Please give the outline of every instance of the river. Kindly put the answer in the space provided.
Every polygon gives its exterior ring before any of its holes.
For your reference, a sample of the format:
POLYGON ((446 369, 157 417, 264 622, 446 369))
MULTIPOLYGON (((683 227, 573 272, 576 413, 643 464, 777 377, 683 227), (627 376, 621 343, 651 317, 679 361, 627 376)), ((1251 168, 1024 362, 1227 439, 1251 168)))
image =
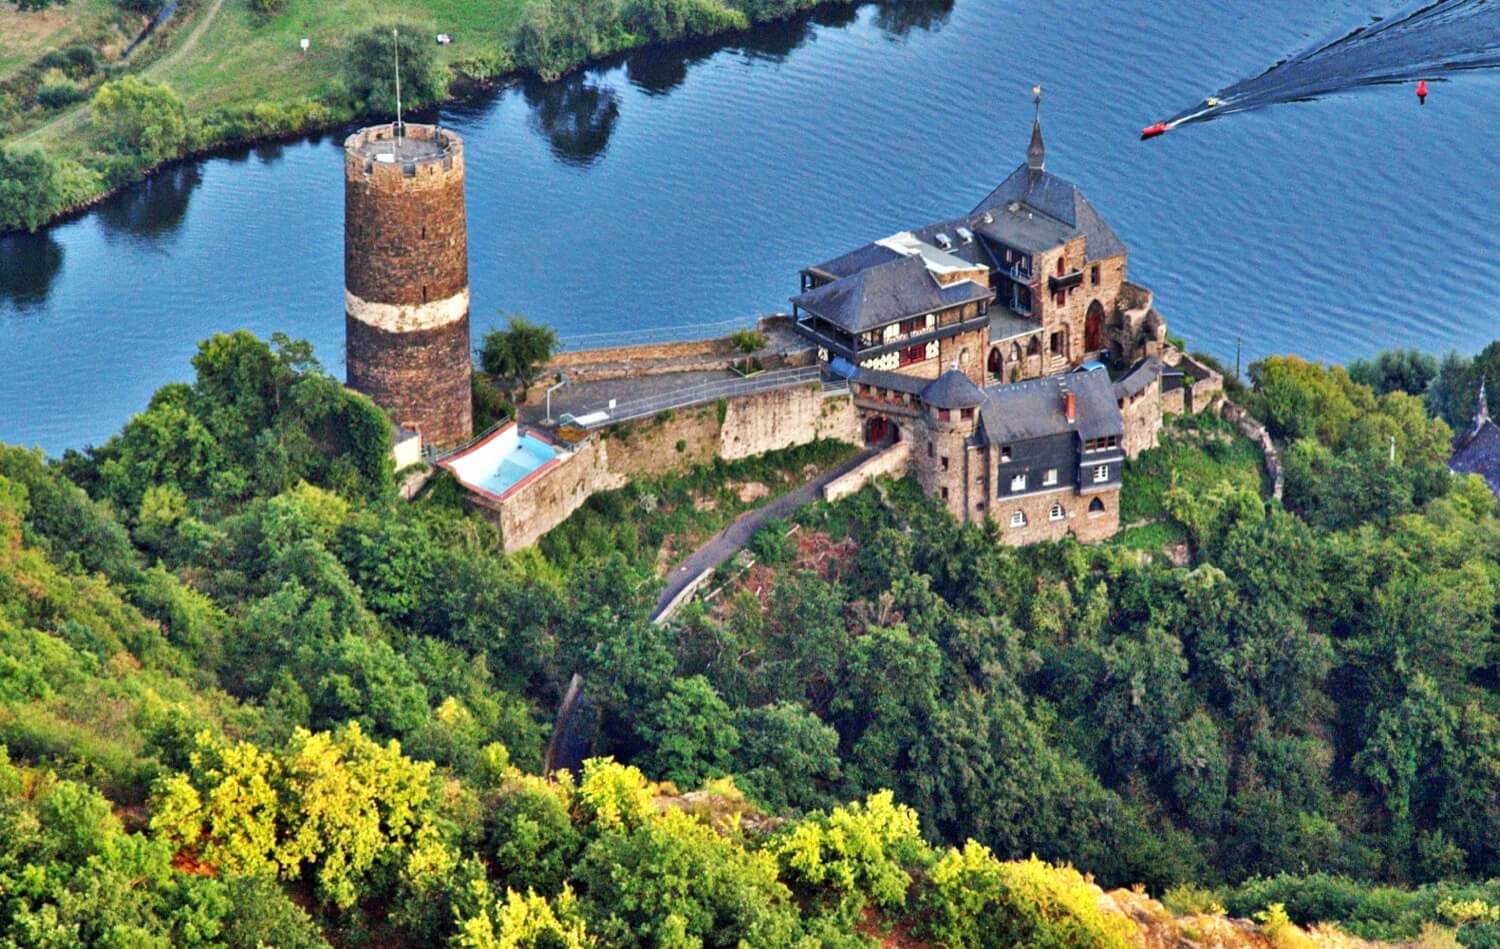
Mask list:
MULTIPOLYGON (((1395 345, 1473 353, 1497 333, 1500 125, 1492 120, 1498 78, 1479 71, 1439 84, 1425 109, 1405 87, 1381 87, 1230 116, 1141 144, 1140 127, 1379 11, 1379 0, 1160 3, 1155 0, 893 0, 777 25, 731 41, 640 53, 550 85, 517 86, 442 110, 441 120, 465 136, 475 337, 513 311, 553 326, 574 345, 712 334, 729 322, 787 307, 800 268, 896 230, 965 211, 1025 158, 1033 83, 1043 84, 1048 170, 1077 181, 1131 248, 1131 277, 1152 287, 1174 334, 1232 362, 1239 339, 1247 360, 1278 351, 1340 362, 1395 345)), ((328 370, 343 375, 341 134, 185 163, 42 235, 0 238, 0 439, 60 451, 103 441, 167 381, 189 378, 196 342, 213 332, 241 327, 311 339, 328 370)))

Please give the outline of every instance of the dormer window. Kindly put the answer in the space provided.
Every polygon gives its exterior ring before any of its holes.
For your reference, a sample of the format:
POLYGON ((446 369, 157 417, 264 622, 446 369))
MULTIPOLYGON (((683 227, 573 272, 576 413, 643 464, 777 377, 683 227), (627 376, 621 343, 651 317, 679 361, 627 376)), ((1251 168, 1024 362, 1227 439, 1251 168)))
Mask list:
POLYGON ((1012 451, 1011 446, 1002 445, 1000 449, 1000 459, 1001 463, 1009 463, 1012 459, 1012 451))
POLYGON ((1094 467, 1093 474, 1093 479, 1094 483, 1102 483, 1109 481, 1110 469, 1109 465, 1099 465, 1094 467))
POLYGON ((1012 477, 1010 485, 1012 492, 1022 492, 1026 490, 1027 486, 1027 475, 1023 473, 1012 477))
POLYGON ((1045 486, 1055 486, 1058 482, 1058 470, 1054 468, 1052 469, 1047 469, 1044 475, 1042 484, 1045 486))
POLYGON ((974 416, 974 408, 962 408, 960 411, 960 416, 962 420, 972 420, 974 416))

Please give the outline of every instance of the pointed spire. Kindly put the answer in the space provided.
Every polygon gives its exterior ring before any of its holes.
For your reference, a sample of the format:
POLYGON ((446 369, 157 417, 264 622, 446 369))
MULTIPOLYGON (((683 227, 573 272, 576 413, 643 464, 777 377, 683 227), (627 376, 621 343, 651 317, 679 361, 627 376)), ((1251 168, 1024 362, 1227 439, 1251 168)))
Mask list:
POLYGON ((1033 172, 1040 172, 1044 170, 1045 160, 1045 149, 1040 122, 1041 88, 1039 84, 1033 88, 1035 107, 1036 111, 1030 144, 1028 150, 1027 160, 1028 168, 1033 172))
POLYGON ((1489 418, 1487 403, 1486 383, 1482 378, 1479 387, 1478 401, 1475 422, 1475 426, 1476 430, 1484 425, 1489 418))

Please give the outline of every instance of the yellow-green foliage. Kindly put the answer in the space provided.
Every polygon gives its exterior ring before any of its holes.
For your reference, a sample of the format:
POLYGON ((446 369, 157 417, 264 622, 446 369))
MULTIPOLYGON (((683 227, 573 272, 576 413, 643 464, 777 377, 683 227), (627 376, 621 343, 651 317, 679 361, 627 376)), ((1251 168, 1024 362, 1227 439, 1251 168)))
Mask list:
POLYGON ((780 864, 786 881, 812 892, 830 890, 849 920, 862 907, 866 897, 888 911, 903 908, 910 879, 904 867, 923 849, 918 816, 912 808, 896 804, 891 791, 881 791, 868 797, 865 802, 836 807, 828 815, 813 814, 786 833, 776 838, 769 848, 780 864))
POLYGON ((1034 857, 1026 861, 1000 862, 988 848, 971 840, 961 850, 949 849, 928 871, 929 887, 923 902, 928 915, 928 935, 948 947, 971 947, 1021 946, 1062 949, 1130 946, 1135 927, 1124 916, 1102 912, 1097 903, 1097 892, 1090 880, 1071 867, 1050 865, 1034 857))
POLYGON ((1282 903, 1272 903, 1263 910, 1255 914, 1254 918, 1260 925, 1261 932, 1271 940, 1273 944, 1281 949, 1310 949, 1315 945, 1314 941, 1292 923, 1282 903))
POLYGON ((356 722, 333 734, 296 730, 286 750, 275 756, 245 742, 225 743, 203 732, 192 755, 192 773, 173 775, 159 784, 153 804, 152 829, 179 848, 197 851, 202 860, 231 873, 250 875, 278 874, 289 881, 313 868, 321 896, 343 909, 355 905, 365 878, 380 862, 400 866, 410 844, 428 822, 433 764, 405 759, 395 741, 382 745, 364 736, 356 722))
POLYGON ((631 829, 643 823, 651 812, 655 788, 637 768, 618 764, 611 757, 585 760, 578 796, 585 817, 601 829, 631 829))
POLYGON ((502 902, 490 899, 488 886, 480 880, 472 886, 474 896, 484 904, 479 914, 460 920, 455 942, 461 949, 583 949, 597 945, 597 941, 587 934, 584 922, 578 915, 577 902, 570 887, 565 886, 557 898, 551 902, 530 890, 524 897, 510 889, 502 902))

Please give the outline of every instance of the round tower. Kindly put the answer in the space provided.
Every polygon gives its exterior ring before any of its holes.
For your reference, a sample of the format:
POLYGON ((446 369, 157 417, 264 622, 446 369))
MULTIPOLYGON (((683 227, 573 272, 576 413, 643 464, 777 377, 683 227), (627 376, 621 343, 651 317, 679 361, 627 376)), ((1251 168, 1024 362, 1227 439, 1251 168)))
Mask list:
POLYGON ((345 143, 345 180, 346 365, 348 385, 383 406, 400 426, 419 431, 427 444, 452 445, 472 436, 469 294, 462 139, 452 132, 432 126, 405 124, 399 138, 393 125, 372 126, 350 136, 345 143))

